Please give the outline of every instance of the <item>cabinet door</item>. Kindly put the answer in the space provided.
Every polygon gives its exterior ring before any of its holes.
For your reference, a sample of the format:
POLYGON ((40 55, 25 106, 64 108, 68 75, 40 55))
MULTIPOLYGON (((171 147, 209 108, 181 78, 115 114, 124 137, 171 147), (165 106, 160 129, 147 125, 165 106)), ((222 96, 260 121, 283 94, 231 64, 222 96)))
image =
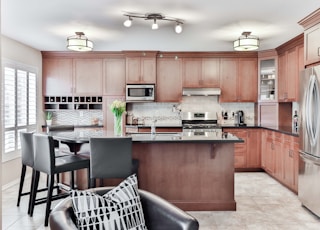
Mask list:
POLYGON ((126 57, 126 83, 138 84, 145 83, 155 84, 156 82, 156 63, 155 58, 130 57, 126 57))
POLYGON ((286 87, 287 83, 286 80, 287 82, 286 74, 287 76, 287 57, 284 52, 284 54, 280 54, 278 58, 278 100, 281 101, 285 101, 287 97, 286 87))
POLYGON ((296 95, 298 94, 298 89, 299 71, 298 66, 299 68, 298 51, 296 47, 293 48, 287 51, 287 65, 286 76, 287 80, 286 81, 287 101, 296 101, 297 99, 296 95))
POLYGON ((266 130, 262 130, 261 135, 261 166, 265 171, 266 169, 266 161, 267 149, 268 145, 267 140, 268 134, 267 136, 268 131, 266 130))
POLYGON ((274 146, 273 150, 274 160, 275 161, 274 174, 273 174, 277 179, 281 181, 283 180, 284 168, 284 155, 282 141, 280 140, 275 139, 273 142, 273 146, 274 146))
POLYGON ((104 61, 104 65, 103 86, 103 94, 106 95, 125 95, 125 87, 126 79, 125 70, 126 66, 125 63, 125 59, 105 59, 104 61))
POLYGON ((234 167, 237 168, 246 168, 246 164, 247 158, 246 160, 247 150, 247 133, 246 129, 224 129, 225 132, 228 132, 244 140, 244 142, 242 143, 235 143, 234 146, 234 153, 235 157, 234 162, 234 167))
POLYGON ((247 165, 245 165, 249 168, 260 168, 261 166, 261 150, 260 152, 261 146, 261 131, 258 129, 247 129, 247 165))
POLYGON ((157 85, 156 96, 157 94, 156 101, 159 102, 177 102, 181 100, 182 90, 182 86, 181 61, 180 59, 176 60, 172 58, 162 58, 157 60, 157 85))
POLYGON ((72 95, 72 72, 73 74, 72 65, 72 59, 65 59, 61 58, 57 59, 51 58, 53 59, 43 59, 43 95, 54 96, 62 96, 60 95, 67 96, 72 95))
MULTIPOLYGON (((275 148, 272 137, 271 139, 270 137, 270 133, 268 133, 267 141, 266 146, 265 163, 265 169, 269 174, 274 175, 275 167, 275 159, 274 155, 275 151, 275 148)), ((267 132, 272 132, 270 131, 269 131, 267 132)))
POLYGON ((102 59, 74 59, 74 82, 73 87, 74 87, 73 91, 75 95, 102 95, 102 85, 103 67, 103 63, 102 59))
POLYGON ((220 73, 221 89, 220 102, 235 102, 237 99, 237 66, 238 60, 235 58, 222 58, 220 64, 220 73))
POLYGON ((204 86, 205 87, 220 87, 220 59, 218 58, 203 58, 202 61, 202 72, 200 84, 204 86))
POLYGON ((255 58, 240 58, 239 61, 239 68, 238 79, 239 87, 238 92, 239 94, 238 99, 242 102, 256 102, 258 98, 257 87, 258 89, 258 72, 257 68, 258 66, 257 59, 255 58))
POLYGON ((155 84, 156 82, 156 59, 154 58, 141 58, 141 76, 140 83, 144 83, 155 84))
POLYGON ((305 50, 305 55, 306 65, 309 65, 316 62, 320 61, 320 39, 319 41, 320 33, 320 23, 308 29, 304 32, 305 50))
POLYGON ((140 58, 138 57, 132 57, 134 58, 129 57, 127 58, 126 59, 126 83, 140 83, 141 73, 140 67, 141 68, 140 62, 140 58))
POLYGON ((183 87, 198 87, 200 86, 199 81, 200 83, 202 65, 202 61, 201 58, 184 58, 183 61, 183 87))

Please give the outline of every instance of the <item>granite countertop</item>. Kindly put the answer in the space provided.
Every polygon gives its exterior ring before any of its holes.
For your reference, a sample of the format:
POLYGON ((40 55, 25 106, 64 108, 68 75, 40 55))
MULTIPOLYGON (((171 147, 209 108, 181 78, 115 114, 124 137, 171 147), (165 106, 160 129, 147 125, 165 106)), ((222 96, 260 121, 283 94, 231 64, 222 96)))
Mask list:
POLYGON ((133 142, 171 142, 169 143, 176 142, 185 142, 206 143, 239 143, 244 142, 243 140, 229 133, 218 132, 210 135, 211 136, 201 135, 190 135, 189 137, 188 133, 182 133, 178 132, 176 133, 171 132, 167 133, 158 133, 154 134, 146 133, 135 133, 129 134, 126 136, 131 136, 133 142))
MULTIPOLYGON (((299 131, 294 130, 291 126, 277 126, 279 127, 273 126, 261 126, 253 124, 249 124, 244 126, 239 126, 232 124, 222 124, 224 125, 220 125, 217 127, 226 128, 261 128, 270 130, 298 137, 299 135, 299 131)), ((158 125, 155 127, 164 128, 182 128, 182 125, 158 125)), ((126 127, 137 128, 150 128, 150 125, 126 125, 126 127)))

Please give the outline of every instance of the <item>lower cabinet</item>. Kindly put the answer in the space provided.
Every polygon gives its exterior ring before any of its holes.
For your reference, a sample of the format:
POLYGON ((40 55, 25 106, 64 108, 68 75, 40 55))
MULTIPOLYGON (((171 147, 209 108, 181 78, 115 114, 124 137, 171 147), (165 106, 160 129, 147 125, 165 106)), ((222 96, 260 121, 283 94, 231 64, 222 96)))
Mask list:
POLYGON ((261 144, 262 142, 261 155, 261 166, 267 173, 275 178, 290 189, 296 193, 298 189, 298 173, 299 153, 298 151, 299 147, 298 138, 293 136, 273 131, 267 130, 263 130, 262 133, 261 144))
POLYGON ((260 135, 261 131, 260 129, 250 128, 224 128, 223 130, 224 132, 228 132, 244 140, 244 142, 242 143, 236 143, 235 146, 235 150, 234 152, 235 156, 234 163, 235 169, 246 169, 261 168, 261 164, 260 145, 261 141, 259 140, 261 139, 260 135))

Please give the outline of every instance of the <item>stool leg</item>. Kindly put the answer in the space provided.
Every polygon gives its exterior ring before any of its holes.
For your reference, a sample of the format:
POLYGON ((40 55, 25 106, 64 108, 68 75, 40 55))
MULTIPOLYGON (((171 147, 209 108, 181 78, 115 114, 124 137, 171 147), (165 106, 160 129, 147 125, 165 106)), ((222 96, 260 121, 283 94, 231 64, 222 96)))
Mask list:
POLYGON ((54 185, 54 174, 53 174, 49 176, 49 178, 48 185, 49 183, 48 191, 46 207, 45 220, 44 227, 48 226, 49 216, 51 208, 52 196, 53 189, 54 185))
POLYGON ((33 187, 31 193, 32 193, 31 198, 30 217, 31 216, 32 218, 33 214, 36 198, 38 188, 40 173, 41 172, 37 171, 36 170, 33 184, 33 187))
POLYGON ((33 168, 32 172, 31 183, 30 189, 30 193, 28 207, 28 213, 30 216, 32 201, 32 197, 34 186, 34 182, 36 174, 36 172, 33 168))
POLYGON ((22 165, 21 174, 19 188, 18 198, 17 202, 17 206, 21 205, 20 204, 20 200, 22 195, 23 186, 25 177, 26 169, 26 165, 22 165))

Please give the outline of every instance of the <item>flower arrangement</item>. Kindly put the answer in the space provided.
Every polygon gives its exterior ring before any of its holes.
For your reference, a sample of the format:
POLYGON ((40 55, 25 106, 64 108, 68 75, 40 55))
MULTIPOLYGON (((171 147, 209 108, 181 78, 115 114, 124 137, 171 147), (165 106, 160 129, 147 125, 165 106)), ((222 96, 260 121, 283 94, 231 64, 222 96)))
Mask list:
POLYGON ((118 100, 114 100, 110 106, 110 109, 112 112, 116 117, 120 117, 126 109, 126 103, 122 101, 118 100))
POLYGON ((110 106, 110 109, 114 115, 114 135, 119 136, 123 135, 122 134, 122 115, 124 111, 125 113, 126 107, 126 103, 122 101, 118 100, 114 100, 110 106))

